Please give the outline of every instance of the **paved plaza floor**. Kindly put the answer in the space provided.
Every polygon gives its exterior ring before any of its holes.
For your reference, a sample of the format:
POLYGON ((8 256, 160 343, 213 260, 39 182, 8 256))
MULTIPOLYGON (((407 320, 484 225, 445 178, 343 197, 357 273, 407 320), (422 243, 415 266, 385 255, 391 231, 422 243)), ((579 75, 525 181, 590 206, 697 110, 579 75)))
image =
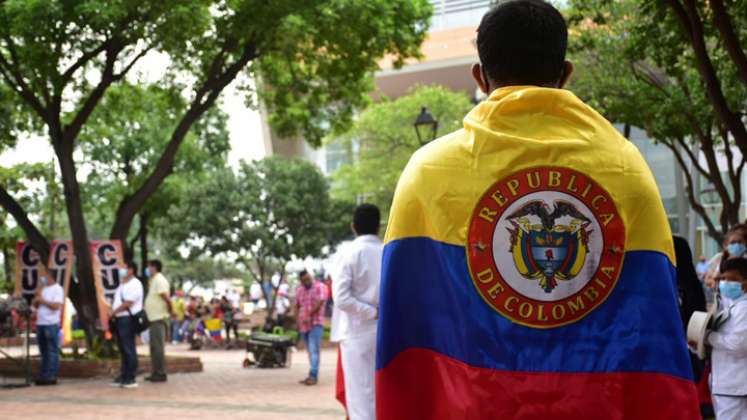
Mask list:
MULTIPOLYGON (((322 351, 319 385, 307 387, 297 383, 307 375, 309 365, 306 352, 302 350, 292 354, 292 367, 283 369, 245 369, 241 367, 245 352, 237 350, 218 350, 188 351, 184 345, 168 345, 166 354, 200 356, 204 367, 203 373, 170 375, 167 384, 151 384, 138 377, 139 387, 133 390, 109 387, 110 378, 78 380, 61 380, 58 386, 11 389, 0 389, 0 419, 57 419, 61 418, 77 420, 92 419, 219 419, 345 419, 344 410, 334 398, 336 351, 328 348, 322 351)), ((147 354, 146 347, 140 347, 137 353, 147 354)))

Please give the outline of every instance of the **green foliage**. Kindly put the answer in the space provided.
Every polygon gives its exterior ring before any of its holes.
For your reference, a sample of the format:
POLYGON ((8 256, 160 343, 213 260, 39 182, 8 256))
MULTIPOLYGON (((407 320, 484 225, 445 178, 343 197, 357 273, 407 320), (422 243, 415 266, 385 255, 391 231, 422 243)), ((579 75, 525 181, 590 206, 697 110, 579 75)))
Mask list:
POLYGON ((340 204, 332 205, 329 198, 327 181, 314 165, 302 160, 273 157, 250 163, 243 163, 237 175, 229 170, 216 171, 210 180, 193 188, 188 198, 171 213, 172 219, 181 221, 163 235, 175 243, 191 247, 191 260, 204 253, 226 256, 245 266, 256 281, 267 280, 275 271, 281 271, 285 263, 295 257, 320 256, 329 239, 344 236, 342 232, 337 233, 333 229, 342 229, 338 221, 330 217, 340 217, 339 211, 329 211, 333 207, 337 209, 346 208, 340 204))
POLYGON ((346 148, 350 153, 352 163, 343 166, 334 174, 333 196, 353 202, 360 197, 365 201, 378 205, 384 214, 388 213, 399 176, 413 152, 423 145, 418 139, 413 124, 424 105, 439 123, 438 133, 442 135, 461 128, 463 118, 472 106, 469 97, 465 93, 451 91, 443 86, 417 86, 407 95, 394 100, 384 99, 368 108, 359 115, 350 131, 339 137, 328 140, 332 144, 346 148), (357 156, 353 156, 353 149, 357 149, 357 156))
POLYGON ((328 1, 291 2, 293 11, 283 18, 273 32, 279 34, 269 42, 266 53, 259 61, 258 70, 264 85, 261 95, 273 112, 270 121, 281 136, 290 136, 300 131, 311 144, 317 144, 328 130, 336 132, 346 128, 356 108, 366 105, 372 86, 370 74, 378 68, 378 61, 385 53, 393 56, 395 66, 401 66, 405 57, 419 56, 419 47, 425 37, 432 8, 429 2, 424 0, 334 0, 328 1))
MULTIPOLYGON (((26 71, 27 84, 41 97, 58 94, 70 78, 61 71, 80 58, 82 54, 95 51, 105 43, 121 55, 113 55, 120 70, 126 67, 137 54, 146 49, 158 51, 169 56, 172 61, 167 73, 174 75, 188 75, 199 84, 210 80, 216 67, 215 57, 224 57, 216 64, 227 66, 242 55, 244 46, 252 46, 258 59, 249 69, 250 74, 260 75, 266 89, 262 96, 273 113, 272 122, 284 136, 301 132, 314 143, 329 129, 343 127, 350 118, 354 108, 364 104, 371 86, 369 75, 378 68, 378 59, 390 54, 398 65, 406 58, 416 56, 426 33, 432 8, 427 0, 329 0, 299 1, 219 0, 162 1, 124 0, 120 1, 80 0, 62 2, 51 0, 8 0, 0 8, 0 36, 13 42, 2 45, 26 71)), ((84 98, 96 87, 89 79, 79 72, 73 80, 74 90, 84 98)))
MULTIPOLYGON (((183 97, 175 89, 153 85, 124 83, 110 88, 80 136, 80 149, 85 157, 84 161, 91 170, 82 186, 85 193, 87 212, 92 223, 92 231, 98 238, 108 237, 108 229, 114 218, 111 204, 132 193, 143 183, 167 146, 170 135, 187 106, 183 97)), ((150 223, 157 223, 158 219, 166 216, 169 207, 181 199, 194 181, 204 176, 211 170, 224 167, 230 144, 226 127, 227 115, 218 108, 211 108, 187 135, 176 156, 171 175, 149 201, 144 210, 148 215, 150 223)))

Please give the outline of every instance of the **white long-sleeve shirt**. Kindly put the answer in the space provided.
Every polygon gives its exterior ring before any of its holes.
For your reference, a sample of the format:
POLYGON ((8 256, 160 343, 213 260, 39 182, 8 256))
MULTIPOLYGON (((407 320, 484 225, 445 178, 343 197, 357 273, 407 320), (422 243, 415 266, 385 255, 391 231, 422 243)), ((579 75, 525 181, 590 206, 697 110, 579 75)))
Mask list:
POLYGON ((366 334, 376 334, 379 298, 379 288, 381 277, 381 269, 383 245, 380 239, 375 235, 363 235, 356 238, 345 251, 332 282, 333 296, 335 307, 339 312, 339 328, 336 333, 337 339, 342 340, 366 334))
POLYGON ((723 325, 715 332, 709 333, 708 342, 713 348, 711 357, 712 361, 712 384, 711 388, 714 395, 729 396, 747 396, 747 295, 736 300, 728 307, 729 315, 723 325))

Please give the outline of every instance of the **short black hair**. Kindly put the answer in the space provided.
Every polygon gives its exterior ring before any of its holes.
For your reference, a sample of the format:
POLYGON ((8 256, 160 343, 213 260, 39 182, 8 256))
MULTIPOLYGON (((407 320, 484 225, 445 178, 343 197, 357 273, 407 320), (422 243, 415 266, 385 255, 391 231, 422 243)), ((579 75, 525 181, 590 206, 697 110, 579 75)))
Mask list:
POLYGON ((308 274, 308 271, 305 269, 304 269, 300 271, 298 275, 299 279, 303 277, 308 274))
POLYGON ((380 212, 377 206, 370 204, 361 204, 354 210, 353 221, 353 225, 357 234, 359 235, 372 234, 377 234, 380 226, 380 212))
POLYGON ((162 270, 162 263, 161 261, 157 259, 153 259, 148 262, 148 264, 154 266, 160 273, 162 270))
POLYGON ((743 279, 747 279, 747 259, 743 258, 732 258, 730 259, 725 259, 722 263, 720 269, 721 273, 725 273, 730 271, 734 271, 738 273, 743 279))
POLYGON ((129 260, 126 264, 127 268, 129 268, 133 270, 133 272, 137 274, 138 270, 138 266, 136 262, 133 260, 129 260))
POLYGON ((482 66, 488 78, 499 86, 516 85, 535 85, 542 86, 558 82, 563 75, 568 35, 566 23, 563 17, 555 7, 543 0, 510 0, 501 2, 483 16, 477 31, 477 49, 482 66))

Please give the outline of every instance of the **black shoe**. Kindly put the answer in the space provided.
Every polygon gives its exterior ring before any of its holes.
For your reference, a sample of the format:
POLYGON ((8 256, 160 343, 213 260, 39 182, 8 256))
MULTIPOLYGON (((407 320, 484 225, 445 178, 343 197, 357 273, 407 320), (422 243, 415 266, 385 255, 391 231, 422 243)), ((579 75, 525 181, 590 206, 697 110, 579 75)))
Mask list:
POLYGON ((154 383, 163 382, 167 382, 167 376, 165 375, 153 375, 146 377, 145 380, 154 383))
POLYGON ((40 378, 34 381, 37 386, 46 386, 55 385, 57 384, 57 380, 56 378, 48 379, 40 378))
POLYGON ((117 376, 110 384, 110 386, 115 387, 120 387, 122 383, 122 378, 121 376, 117 376))

